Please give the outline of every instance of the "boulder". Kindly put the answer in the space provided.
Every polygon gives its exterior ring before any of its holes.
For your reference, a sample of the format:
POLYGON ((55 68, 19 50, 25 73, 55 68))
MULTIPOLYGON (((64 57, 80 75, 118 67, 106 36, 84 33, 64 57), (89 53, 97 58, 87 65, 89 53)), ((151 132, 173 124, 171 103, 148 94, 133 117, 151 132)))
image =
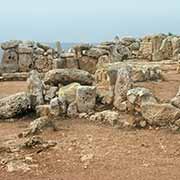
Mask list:
POLYGON ((13 49, 7 49, 9 50, 5 50, 2 57, 2 64, 4 69, 2 70, 5 72, 9 73, 13 72, 17 72, 19 70, 18 63, 18 56, 17 52, 13 49))
POLYGON ((20 73, 21 72, 30 72, 28 71, 32 70, 33 66, 33 59, 32 54, 21 53, 20 55, 19 53, 19 59, 18 64, 20 73))
POLYGON ((129 67, 124 67, 126 68, 122 68, 117 71, 117 79, 115 84, 114 95, 114 100, 113 104, 118 110, 120 107, 122 102, 127 100, 127 94, 128 90, 132 88, 133 84, 131 77, 131 68, 129 67))
POLYGON ((137 87, 137 88, 132 89, 128 90, 127 94, 127 98, 129 105, 130 110, 141 112, 141 107, 145 104, 150 104, 157 103, 157 100, 150 91, 149 89, 137 87))
POLYGON ((69 117, 75 117, 79 114, 78 113, 76 102, 71 102, 73 103, 69 104, 67 111, 68 118, 69 117))
POLYGON ((34 110, 37 105, 41 105, 44 104, 43 91, 43 84, 40 78, 40 77, 39 73, 35 70, 33 70, 29 73, 29 77, 27 81, 28 87, 28 94, 29 92, 31 99, 32 107, 34 110))
POLYGON ((18 93, 4 98, 0 99, 0 119, 5 119, 12 118, 18 115, 24 114, 25 113, 29 110, 31 106, 31 102, 30 98, 28 94, 24 92, 20 93, 18 93))
POLYGON ((80 69, 81 69, 88 72, 92 74, 94 74, 96 70, 96 65, 98 61, 96 58, 94 58, 86 56, 83 56, 79 58, 79 65, 80 69))
POLYGON ((23 72, 19 73, 17 72, 15 73, 3 73, 2 76, 3 80, 6 81, 26 81, 28 77, 28 73, 27 72, 23 72))
POLYGON ((164 104, 150 103, 146 103, 141 106, 141 113, 144 119, 151 125, 161 126, 170 125, 168 124, 173 123, 180 118, 180 111, 179 109, 175 107, 170 104, 164 104))
POLYGON ((37 47, 34 51, 35 54, 38 55, 43 55, 45 51, 43 50, 45 49, 39 48, 37 47))
POLYGON ((1 48, 4 50, 10 49, 18 47, 18 45, 23 41, 16 40, 12 40, 10 41, 6 41, 8 42, 1 43, 1 48))
POLYGON ((51 86, 46 90, 44 99, 47 101, 49 101, 55 97, 56 95, 57 90, 58 92, 58 87, 54 86, 51 86))
POLYGON ((178 108, 180 108, 180 86, 178 90, 178 91, 175 97, 171 99, 171 104, 178 108))
POLYGON ((56 117, 60 115, 65 114, 67 110, 67 105, 65 99, 64 99, 61 97, 55 97, 57 98, 53 98, 50 102, 50 114, 56 117))
POLYGON ((52 69, 52 61, 54 60, 50 59, 49 59, 45 56, 41 55, 34 58, 34 68, 39 72, 46 72, 52 69))
POLYGON ((57 84, 61 83, 65 85, 73 82, 77 82, 83 85, 90 85, 92 84, 94 79, 92 75, 89 73, 85 71, 76 69, 53 69, 55 70, 51 70, 45 74, 45 76, 44 80, 45 84, 50 84, 59 85, 57 84))
POLYGON ((37 46, 45 51, 46 51, 51 48, 50 47, 50 46, 46 44, 42 43, 39 43, 38 41, 37 46))
POLYGON ((130 52, 129 48, 122 45, 114 45, 116 46, 112 46, 111 49, 112 58, 112 62, 119 62, 125 60, 126 60, 131 56, 131 52, 130 52))
POLYGON ((85 54, 87 56, 98 59, 99 57, 105 55, 109 55, 109 52, 107 50, 99 48, 92 48, 88 50, 85 54))
POLYGON ((173 48, 171 40, 168 38, 167 38, 163 40, 161 45, 160 50, 163 54, 163 59, 166 60, 167 58, 167 60, 171 59, 171 58, 173 54, 173 48))
POLYGON ((76 100, 78 111, 78 112, 82 113, 83 112, 88 112, 93 110, 95 106, 96 102, 96 87, 92 86, 81 86, 77 88, 76 96, 76 100))
POLYGON ((99 57, 97 65, 96 64, 96 69, 103 67, 103 65, 107 63, 111 63, 111 58, 109 56, 105 55, 100 57, 99 57))
POLYGON ((50 105, 40 105, 36 106, 36 115, 40 117, 47 116, 51 115, 50 114, 50 105))
POLYGON ((57 59, 53 59, 52 64, 52 69, 61 69, 65 68, 66 64, 65 59, 59 58, 57 59))
POLYGON ((129 47, 130 50, 133 51, 138 51, 140 47, 140 43, 138 42, 133 42, 129 47))
POLYGON ((119 119, 119 113, 114 111, 109 110, 105 110, 105 111, 95 113, 94 115, 90 116, 90 120, 92 121, 96 121, 109 124, 112 126, 116 125, 119 119))
POLYGON ((61 97, 62 97, 66 100, 68 104, 73 103, 71 102, 75 101, 76 97, 76 92, 78 88, 79 86, 80 88, 80 84, 78 83, 71 83, 71 84, 61 87, 59 90, 58 96, 61 97))

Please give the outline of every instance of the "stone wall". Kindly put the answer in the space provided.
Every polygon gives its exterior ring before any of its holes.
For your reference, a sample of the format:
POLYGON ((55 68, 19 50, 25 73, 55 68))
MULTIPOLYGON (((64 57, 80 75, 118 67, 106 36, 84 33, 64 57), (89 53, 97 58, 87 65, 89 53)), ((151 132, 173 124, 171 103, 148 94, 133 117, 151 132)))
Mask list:
POLYGON ((21 41, 9 41, 1 44, 1 47, 4 51, 1 64, 1 70, 5 73, 26 72, 28 72, 34 69, 38 70, 38 72, 46 72, 52 69, 53 60, 59 57, 59 53, 56 50, 45 44, 29 41, 25 42, 21 41))

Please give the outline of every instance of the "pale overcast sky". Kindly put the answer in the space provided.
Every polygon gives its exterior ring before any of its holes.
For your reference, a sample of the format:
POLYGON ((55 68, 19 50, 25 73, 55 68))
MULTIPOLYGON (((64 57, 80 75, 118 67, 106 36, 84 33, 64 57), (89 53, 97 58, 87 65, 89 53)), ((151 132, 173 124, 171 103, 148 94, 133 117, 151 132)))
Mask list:
POLYGON ((170 32, 180 34, 180 0, 87 0, 12 0, 0 0, 1 4, 0 17, 0 41, 12 39, 47 41, 61 40, 63 42, 95 42, 107 40, 111 40, 115 35, 126 36, 141 36, 149 33, 170 32))

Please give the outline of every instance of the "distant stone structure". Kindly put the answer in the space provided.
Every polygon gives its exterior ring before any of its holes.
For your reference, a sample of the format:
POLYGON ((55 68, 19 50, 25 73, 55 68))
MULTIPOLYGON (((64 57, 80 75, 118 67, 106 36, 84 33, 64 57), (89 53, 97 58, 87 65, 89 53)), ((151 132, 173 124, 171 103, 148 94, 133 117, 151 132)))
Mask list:
POLYGON ((71 48, 68 52, 64 52, 61 46, 60 42, 56 42, 56 48, 54 49, 45 44, 37 42, 27 41, 17 41, 17 40, 5 42, 0 45, 4 52, 0 69, 0 73, 28 72, 34 69, 41 73, 45 73, 52 69, 64 68, 68 68, 79 69, 87 71, 92 74, 95 74, 96 70, 102 66, 107 63, 124 62, 128 60, 133 61, 152 61, 173 60, 178 61, 180 57, 180 36, 170 36, 162 34, 157 35, 146 36, 141 39, 137 39, 132 37, 127 37, 121 38, 116 36, 114 40, 110 42, 104 42, 97 45, 83 44, 78 44, 71 48))

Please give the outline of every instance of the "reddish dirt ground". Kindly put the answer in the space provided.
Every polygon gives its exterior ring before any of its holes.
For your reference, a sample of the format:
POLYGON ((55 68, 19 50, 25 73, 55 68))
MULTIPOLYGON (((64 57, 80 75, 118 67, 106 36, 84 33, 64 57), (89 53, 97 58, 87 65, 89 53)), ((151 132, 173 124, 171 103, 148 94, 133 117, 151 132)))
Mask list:
MULTIPOLYGON (((11 173, 7 172, 6 168, 0 166, 0 179, 11 180, 44 180, 85 180, 112 180, 116 179, 121 180, 172 180, 176 180, 180 179, 180 133, 174 133, 167 129, 124 130, 114 128, 104 125, 97 124, 84 120, 75 119, 73 120, 60 120, 57 124, 60 130, 54 133, 50 128, 39 135, 46 140, 54 140, 58 143, 56 147, 40 153, 33 153, 27 150, 27 154, 31 153, 37 167, 25 172, 20 171, 11 173), (84 157, 91 157, 86 162, 81 159, 84 157)), ((158 98, 159 96, 161 100, 169 100, 176 94, 180 83, 180 75, 178 75, 174 72, 166 75, 166 81, 156 82, 139 83, 136 85, 150 88, 158 98)), ((14 139, 18 141, 17 134, 23 131, 25 127, 27 127, 31 119, 28 116, 13 123, 0 123, 0 143, 10 139, 14 139)), ((4 83, 0 82, 0 95, 4 96, 21 91, 26 88, 26 82, 12 82, 4 83)))

